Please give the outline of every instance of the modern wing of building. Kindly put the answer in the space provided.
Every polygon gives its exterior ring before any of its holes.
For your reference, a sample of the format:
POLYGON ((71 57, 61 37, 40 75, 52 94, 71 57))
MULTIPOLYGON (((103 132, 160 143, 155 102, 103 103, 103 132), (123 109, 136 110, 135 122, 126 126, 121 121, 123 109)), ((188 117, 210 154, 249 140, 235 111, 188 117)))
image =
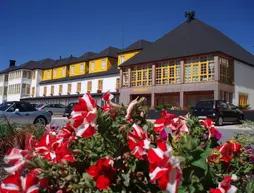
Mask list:
POLYGON ((113 47, 109 47, 98 53, 88 52, 79 57, 72 56, 55 60, 49 58, 38 61, 30 61, 20 65, 15 65, 15 61, 11 60, 8 68, 0 72, 0 102, 7 101, 21 100, 28 101, 32 103, 61 103, 66 105, 71 102, 75 101, 85 93, 90 92, 92 96, 96 99, 98 104, 102 105, 101 97, 106 91, 110 90, 115 96, 115 102, 120 102, 127 104, 133 99, 139 96, 145 96, 147 105, 153 108, 158 105, 167 104, 178 107, 185 108, 195 105, 197 101, 205 99, 221 99, 229 101, 236 105, 249 105, 254 110, 254 56, 221 32, 197 19, 194 19, 181 24, 156 41, 150 42, 143 40, 139 40, 133 43, 124 49, 120 49, 113 47))

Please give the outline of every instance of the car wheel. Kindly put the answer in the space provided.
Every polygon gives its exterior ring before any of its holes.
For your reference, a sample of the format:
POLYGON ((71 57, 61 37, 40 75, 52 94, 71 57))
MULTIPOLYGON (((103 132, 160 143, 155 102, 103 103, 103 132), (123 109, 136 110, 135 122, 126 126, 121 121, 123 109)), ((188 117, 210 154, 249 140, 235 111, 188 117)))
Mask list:
POLYGON ((221 117, 218 117, 216 124, 219 126, 222 126, 223 124, 223 117, 219 116, 221 117))
POLYGON ((50 116, 53 116, 53 112, 51 111, 48 112, 52 115, 50 116))
POLYGON ((242 123, 243 119, 244 121, 244 116, 243 115, 239 115, 238 120, 237 122, 240 123, 242 123))
POLYGON ((39 117, 37 117, 34 122, 35 125, 39 125, 46 126, 47 122, 46 118, 41 116, 39 117))

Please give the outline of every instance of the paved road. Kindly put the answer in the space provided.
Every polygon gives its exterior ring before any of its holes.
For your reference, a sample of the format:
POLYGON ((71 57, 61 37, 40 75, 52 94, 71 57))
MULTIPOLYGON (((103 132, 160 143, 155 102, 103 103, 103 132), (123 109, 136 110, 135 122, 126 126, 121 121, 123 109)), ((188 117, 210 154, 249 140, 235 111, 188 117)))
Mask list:
MULTIPOLYGON (((231 138, 237 133, 242 133, 246 132, 251 131, 250 129, 246 128, 244 128, 240 125, 224 125, 226 126, 216 127, 222 134, 222 138, 221 141, 223 142, 231 138)), ((61 117, 54 117, 52 121, 52 123, 58 126, 63 126, 68 120, 67 118, 61 117)), ((254 131, 253 132, 254 134, 254 131)))

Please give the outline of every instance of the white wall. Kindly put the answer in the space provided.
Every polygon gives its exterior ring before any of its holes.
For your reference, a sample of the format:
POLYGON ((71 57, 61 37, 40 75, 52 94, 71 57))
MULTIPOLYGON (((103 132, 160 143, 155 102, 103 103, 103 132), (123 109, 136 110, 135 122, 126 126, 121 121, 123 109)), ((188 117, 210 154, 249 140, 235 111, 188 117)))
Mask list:
POLYGON ((112 75, 110 76, 102 76, 88 79, 82 80, 82 79, 65 82, 51 83, 40 85, 40 91, 39 96, 43 96, 45 85, 47 88, 47 96, 50 96, 51 92, 51 86, 54 86, 54 94, 55 96, 59 95, 59 86, 60 84, 63 85, 62 95, 67 95, 68 88, 68 84, 72 84, 72 87, 71 94, 78 94, 76 93, 77 89, 77 83, 81 82, 81 93, 79 94, 86 93, 87 91, 87 83, 88 81, 92 81, 92 89, 91 93, 97 93, 98 87, 98 80, 103 80, 103 88, 102 92, 107 92, 109 89, 111 92, 115 92, 116 90, 116 79, 120 77, 117 75, 112 75))
POLYGON ((254 67, 250 66, 236 60, 234 62, 234 77, 235 91, 233 97, 233 104, 238 105, 239 105, 239 93, 244 93, 248 94, 248 102, 249 104, 251 109, 254 109, 254 67))

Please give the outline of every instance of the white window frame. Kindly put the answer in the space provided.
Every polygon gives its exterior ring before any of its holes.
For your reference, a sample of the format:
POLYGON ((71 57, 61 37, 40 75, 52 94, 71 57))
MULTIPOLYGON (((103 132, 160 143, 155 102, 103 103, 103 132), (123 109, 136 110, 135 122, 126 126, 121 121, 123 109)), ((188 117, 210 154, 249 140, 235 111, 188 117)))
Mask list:
POLYGON ((62 76, 65 76, 65 71, 66 71, 64 66, 62 69, 62 76))
POLYGON ((95 62, 91 62, 91 71, 94 71, 95 67, 95 62))
POLYGON ((49 80, 50 76, 50 71, 47 71, 47 77, 49 80))
POLYGON ((80 64, 80 71, 83 72, 84 72, 84 64, 82 64, 84 63, 80 64))
POLYGON ((106 59, 103 59, 101 64, 101 68, 104 69, 106 68, 106 59))
POLYGON ((74 74, 74 66, 71 66, 71 74, 74 74))
POLYGON ((125 56, 120 56, 120 64, 122 64, 125 60, 125 56))

